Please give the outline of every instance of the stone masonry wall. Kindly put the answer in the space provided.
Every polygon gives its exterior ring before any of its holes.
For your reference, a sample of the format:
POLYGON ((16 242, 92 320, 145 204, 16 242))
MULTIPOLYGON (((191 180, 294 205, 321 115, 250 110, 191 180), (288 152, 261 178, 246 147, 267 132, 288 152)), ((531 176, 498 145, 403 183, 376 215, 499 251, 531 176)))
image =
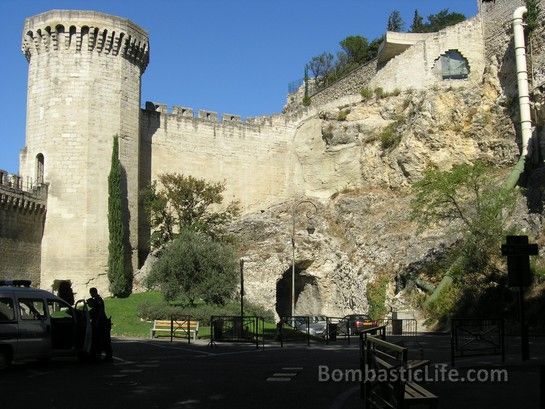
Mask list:
POLYGON ((120 158, 125 174, 123 189, 126 193, 128 216, 125 225, 130 237, 133 267, 137 268, 138 224, 140 78, 148 63, 147 35, 142 29, 125 19, 96 12, 55 10, 26 19, 23 37, 23 52, 29 62, 27 110, 26 145, 21 154, 20 172, 23 177, 35 176, 37 155, 42 154, 44 161, 44 181, 50 185, 47 204, 48 208, 42 243, 41 272, 41 286, 49 289, 56 279, 70 279, 76 293, 86 295, 89 287, 94 286, 104 293, 108 290, 107 270, 108 250, 108 174, 110 169, 113 137, 118 134, 120 145, 120 158))
POLYGON ((5 184, 5 180, 0 180, 0 279, 30 279, 35 286, 40 285, 40 274, 41 242, 45 217, 45 200, 43 196, 29 193, 5 184))
POLYGON ((284 116, 262 117, 241 121, 239 116, 227 114, 219 122, 216 113, 207 111, 200 111, 197 118, 189 108, 176 107, 169 113, 166 106, 148 103, 141 116, 142 151, 140 177, 144 184, 157 179, 160 173, 179 173, 213 181, 225 182, 224 204, 234 200, 239 200, 244 211, 263 209, 271 202, 285 200, 293 189, 292 174, 293 158, 290 146, 294 131, 294 125, 284 116))
POLYGON ((370 82, 370 87, 380 87, 389 93, 395 89, 404 90, 411 88, 422 89, 435 85, 446 84, 454 86, 480 82, 485 68, 484 47, 481 19, 476 17, 440 31, 423 41, 416 44, 401 54, 388 61, 385 66, 379 69, 376 75, 370 82), (470 69, 469 79, 465 80, 442 80, 440 71, 436 65, 440 56, 450 50, 456 50, 467 59, 470 69))

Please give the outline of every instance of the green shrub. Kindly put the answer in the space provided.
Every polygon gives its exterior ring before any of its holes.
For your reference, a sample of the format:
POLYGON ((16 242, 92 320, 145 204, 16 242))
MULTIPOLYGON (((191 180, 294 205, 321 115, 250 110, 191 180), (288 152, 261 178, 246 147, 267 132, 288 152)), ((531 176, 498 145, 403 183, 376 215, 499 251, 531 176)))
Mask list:
POLYGON ((302 101, 303 105, 306 106, 310 106, 311 104, 311 98, 307 95, 306 97, 305 95, 302 101))
POLYGON ((373 90, 367 87, 365 87, 361 89, 360 93, 362 97, 362 101, 366 101, 370 99, 374 96, 374 94, 373 90))
POLYGON ((389 281, 389 277, 385 275, 381 275, 374 281, 368 284, 367 289, 367 299, 369 308, 368 313, 371 319, 383 319, 388 311, 386 305, 386 293, 389 281))
POLYGON ((341 110, 338 114, 337 120, 341 121, 345 121, 347 117, 350 112, 350 109, 345 109, 347 110, 341 110))
POLYGON ((238 264, 235 253, 234 248, 229 244, 213 240, 201 234, 184 229, 165 249, 160 257, 154 265, 146 279, 146 285, 150 288, 156 288, 169 300, 183 299, 187 304, 191 305, 201 300, 215 304, 224 304, 229 300, 234 292, 238 278, 238 264))
POLYGON ((380 99, 385 97, 386 96, 387 96, 384 91, 382 87, 378 87, 376 88, 375 88, 374 92, 376 96, 376 97, 380 99))
POLYGON ((382 149, 386 150, 389 149, 393 149, 398 146, 401 140, 401 133, 397 132, 398 122, 393 122, 387 126, 380 132, 379 137, 381 144, 382 149))
MULTIPOLYGON (((240 316, 240 303, 236 301, 232 301, 222 306, 207 304, 201 304, 190 307, 185 307, 165 302, 155 302, 143 301, 137 307, 137 313, 140 318, 150 321, 159 319, 182 318, 189 315, 194 319, 200 321, 201 325, 210 325, 210 316, 229 315, 240 316)), ((244 316, 257 316, 262 317, 267 321, 274 321, 274 313, 260 306, 246 302, 244 304, 244 316)))

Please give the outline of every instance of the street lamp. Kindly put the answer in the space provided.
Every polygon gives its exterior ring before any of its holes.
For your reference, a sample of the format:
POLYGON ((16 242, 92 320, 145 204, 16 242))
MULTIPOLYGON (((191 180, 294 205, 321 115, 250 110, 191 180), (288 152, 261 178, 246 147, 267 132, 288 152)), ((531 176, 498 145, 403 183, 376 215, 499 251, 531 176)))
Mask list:
MULTIPOLYGON (((295 239, 296 217, 296 211, 300 205, 306 204, 310 204, 314 207, 314 211, 317 213, 318 209, 316 205, 311 200, 305 199, 294 204, 292 210, 292 235, 291 239, 292 247, 292 275, 291 298, 291 316, 294 317, 295 307, 295 239)), ((309 225, 307 228, 308 233, 311 234, 315 231, 314 227, 309 225)), ((310 220, 311 218, 310 214, 305 212, 306 217, 310 220)))

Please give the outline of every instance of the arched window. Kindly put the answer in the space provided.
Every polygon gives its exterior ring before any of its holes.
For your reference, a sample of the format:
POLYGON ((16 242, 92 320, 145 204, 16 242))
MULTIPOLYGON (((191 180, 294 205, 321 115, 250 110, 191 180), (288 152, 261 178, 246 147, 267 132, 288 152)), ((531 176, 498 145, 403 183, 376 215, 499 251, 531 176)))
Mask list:
POLYGON ((44 158, 43 154, 39 153, 36 157, 36 183, 39 185, 44 183, 44 158))
POLYGON ((461 53, 456 50, 448 50, 445 54, 441 55, 439 59, 441 71, 441 75, 443 80, 452 79, 467 79, 469 74, 469 65, 467 59, 463 57, 461 53))

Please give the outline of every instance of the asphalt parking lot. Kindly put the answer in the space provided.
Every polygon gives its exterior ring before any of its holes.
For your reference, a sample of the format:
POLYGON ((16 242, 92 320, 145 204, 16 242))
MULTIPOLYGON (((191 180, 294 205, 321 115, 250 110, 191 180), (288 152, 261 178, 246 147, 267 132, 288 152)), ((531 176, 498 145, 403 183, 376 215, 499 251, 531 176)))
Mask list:
MULTIPOLYGON (((5 371, 0 372, 0 408, 102 409, 115 408, 237 408, 260 409, 303 409, 307 408, 348 409, 361 408, 358 383, 344 380, 340 382, 319 382, 319 365, 342 371, 359 368, 359 351, 357 345, 288 345, 283 349, 277 344, 260 349, 245 344, 222 344, 211 348, 204 343, 187 345, 184 341, 114 339, 114 363, 82 364, 72 358, 54 359, 47 363, 30 362, 17 364, 5 371)), ((518 407, 537 408, 539 404, 539 366, 544 360, 535 359, 523 364, 519 362, 516 345, 511 345, 506 362, 502 364, 498 357, 483 357, 463 360, 456 366, 464 373, 470 368, 503 368, 508 370, 509 378, 506 382, 463 383, 439 382, 427 384, 427 388, 439 396, 439 408, 509 408, 518 407)), ((422 355, 433 362, 449 362, 449 337, 426 336, 407 339, 405 344, 413 355, 422 355)), ((542 340, 533 344, 532 352, 544 352, 542 340)))
POLYGON ((114 363, 80 364, 73 358, 55 359, 46 364, 33 362, 15 365, 0 375, 0 408, 83 408, 253 408, 320 408, 335 405, 337 400, 347 400, 341 394, 356 385, 317 382, 317 364, 338 367, 356 367, 358 356, 357 347, 280 348, 275 346, 257 350, 253 345, 223 345, 212 348, 205 345, 190 345, 180 342, 116 339, 114 343, 114 363))

